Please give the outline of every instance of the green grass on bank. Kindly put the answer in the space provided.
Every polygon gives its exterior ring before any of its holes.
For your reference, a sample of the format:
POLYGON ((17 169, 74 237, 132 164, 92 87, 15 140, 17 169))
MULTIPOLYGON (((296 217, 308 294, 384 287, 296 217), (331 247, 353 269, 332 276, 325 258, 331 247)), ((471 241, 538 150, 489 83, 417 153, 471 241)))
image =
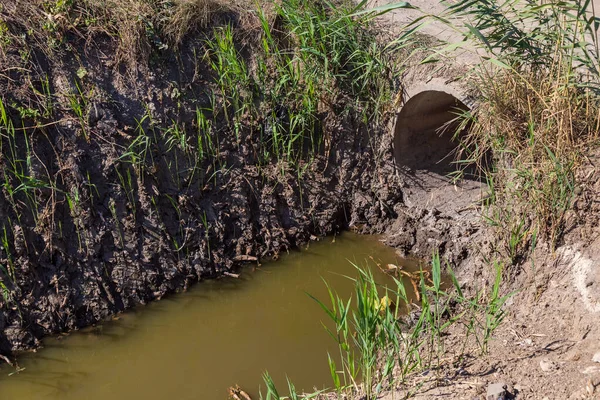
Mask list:
MULTIPOLYGON (((327 331, 338 344, 339 355, 327 355, 332 379, 332 391, 336 393, 338 398, 358 398, 375 399, 385 391, 402 390, 415 393, 420 388, 410 379, 415 372, 431 370, 430 381, 434 381, 444 375, 442 368, 449 358, 459 360, 475 348, 482 354, 486 353, 493 334, 505 317, 504 303, 513 294, 502 295, 500 290, 503 268, 501 264, 495 264, 495 278, 491 288, 469 295, 464 294, 452 270, 448 265, 444 267, 438 253, 432 255, 431 269, 413 275, 407 274, 394 278, 394 284, 386 287, 376 283, 369 269, 356 266, 358 276, 355 280, 355 292, 349 299, 341 298, 334 292, 329 290, 330 299, 326 300, 316 299, 334 328, 327 331), (461 337, 460 343, 452 342, 452 350, 447 345, 451 329, 455 337, 461 337), (416 292, 417 313, 408 293, 414 288, 416 292), (341 365, 336 364, 335 359, 341 360, 341 365)), ((322 392, 301 395, 295 392, 293 384, 289 384, 289 397, 281 396, 267 372, 264 378, 266 393, 260 397, 267 400, 310 398, 318 397, 322 392)))

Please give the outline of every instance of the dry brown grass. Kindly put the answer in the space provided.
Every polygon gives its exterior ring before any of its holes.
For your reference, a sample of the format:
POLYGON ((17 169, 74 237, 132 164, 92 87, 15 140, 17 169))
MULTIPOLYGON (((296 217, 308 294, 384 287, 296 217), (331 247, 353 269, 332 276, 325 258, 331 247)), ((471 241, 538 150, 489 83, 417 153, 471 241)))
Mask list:
POLYGON ((175 0, 173 7, 167 11, 163 31, 173 45, 178 47, 187 34, 198 29, 202 29, 208 27, 214 17, 224 13, 239 12, 246 6, 249 1, 235 0, 230 1, 224 0, 175 0))
POLYGON ((244 7, 254 3, 249 0, 177 0, 173 1, 159 0, 51 0, 7 0, 1 4, 0 10, 1 32, 7 31, 7 35, 12 35, 14 40, 4 43, 3 48, 20 42, 19 36, 25 33, 34 38, 38 48, 51 57, 56 52, 61 50, 67 36, 75 36, 86 42, 87 46, 95 44, 100 34, 110 38, 114 44, 113 57, 114 68, 118 69, 124 66, 128 74, 134 78, 138 72, 145 70, 149 56, 153 48, 177 48, 185 37, 207 27, 217 17, 226 13, 235 13, 243 11, 244 7))
POLYGON ((549 148, 558 156, 571 154, 592 139, 596 138, 598 110, 589 92, 584 91, 569 82, 562 71, 543 71, 520 73, 513 71, 500 70, 488 75, 479 83, 486 106, 480 110, 478 121, 480 128, 477 134, 490 149, 497 146, 496 140, 502 139, 507 148, 515 151, 521 158, 534 159, 545 153, 544 147, 549 148))
POLYGON ((506 238, 506 250, 513 259, 539 237, 548 240, 554 247, 558 244, 565 229, 565 216, 571 205, 576 188, 575 173, 582 156, 592 143, 597 142, 600 125, 600 110, 597 97, 573 80, 572 72, 557 64, 550 68, 524 71, 497 68, 485 71, 477 78, 476 85, 481 93, 481 104, 465 142, 466 147, 476 150, 473 158, 482 162, 487 156, 492 155, 495 169, 487 172, 493 204, 487 211, 487 218, 506 238))

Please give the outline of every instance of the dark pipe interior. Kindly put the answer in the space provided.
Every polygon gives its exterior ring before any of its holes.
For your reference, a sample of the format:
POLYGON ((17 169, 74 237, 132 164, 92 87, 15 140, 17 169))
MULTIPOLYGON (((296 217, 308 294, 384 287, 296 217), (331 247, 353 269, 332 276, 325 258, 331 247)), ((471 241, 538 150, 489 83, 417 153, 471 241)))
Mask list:
POLYGON ((450 122, 456 119, 457 113, 469 108, 453 96, 443 91, 430 91, 424 91, 409 99, 400 112, 397 118, 394 135, 394 152, 397 165, 406 168, 410 171, 425 170, 441 174, 447 174, 456 170, 455 162, 457 143, 452 139, 456 132, 457 124, 450 122))

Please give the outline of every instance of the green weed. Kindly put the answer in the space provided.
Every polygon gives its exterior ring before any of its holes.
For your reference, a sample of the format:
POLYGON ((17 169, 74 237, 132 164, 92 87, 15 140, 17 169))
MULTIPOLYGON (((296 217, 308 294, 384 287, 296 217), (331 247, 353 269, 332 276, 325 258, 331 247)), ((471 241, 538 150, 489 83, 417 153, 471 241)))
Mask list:
POLYGON ((76 92, 72 92, 67 95, 67 97, 71 110, 75 115, 79 122, 81 131, 86 141, 90 140, 87 129, 86 113, 87 107, 87 99, 86 94, 84 94, 81 86, 79 82, 75 80, 76 92))
POLYGON ((493 287, 489 292, 482 290, 470 298, 464 294, 452 270, 448 267, 445 275, 452 284, 449 289, 444 288, 444 275, 439 254, 434 252, 430 272, 423 271, 410 278, 418 292, 417 296, 420 301, 419 317, 414 323, 407 324, 401 315, 408 307, 410 302, 404 281, 395 278, 391 287, 378 284, 369 269, 356 267, 359 275, 355 280, 355 294, 347 300, 341 298, 329 288, 329 305, 315 299, 333 324, 333 329, 326 328, 332 338, 338 343, 340 366, 336 364, 334 357, 327 355, 334 388, 339 395, 348 389, 365 394, 367 399, 375 399, 383 390, 403 383, 406 377, 417 371, 440 365, 442 356, 447 357, 445 346, 446 334, 452 326, 465 328, 465 347, 469 337, 473 337, 481 352, 487 352, 489 343, 505 315, 504 306, 506 301, 513 293, 501 297, 500 288, 502 277, 502 264, 495 263, 496 275, 493 287))
POLYGON ((135 131, 136 135, 123 154, 119 158, 119 160, 131 164, 138 175, 143 180, 144 176, 147 170, 153 169, 155 162, 153 155, 152 148, 155 141, 153 136, 148 135, 144 126, 145 122, 151 118, 148 112, 139 120, 136 119, 137 126, 135 131))
POLYGON ((7 25, 4 21, 0 20, 0 49, 4 50, 8 48, 11 44, 12 43, 12 39, 10 35, 10 32, 7 25))
POLYGON ((217 28, 214 33, 214 40, 206 40, 207 51, 209 63, 216 75, 216 82, 219 87, 221 96, 223 103, 223 111, 228 124, 233 125, 236 136, 239 141, 239 132, 242 116, 248 109, 252 103, 252 99, 246 99, 247 91, 251 82, 246 63, 239 53, 234 40, 234 29, 229 25, 221 28, 217 28))
POLYGON ((298 394, 292 382, 287 379, 288 387, 288 396, 280 396, 276 386, 273 380, 268 372, 263 373, 263 380, 265 384, 267 392, 264 397, 261 390, 259 397, 262 400, 301 400, 299 399, 308 400, 318 397, 323 391, 319 391, 309 394, 298 394))
MULTIPOLYGON (((15 266, 15 262, 13 257, 11 253, 11 249, 10 242, 8 234, 7 226, 5 224, 3 227, 1 239, 1 245, 6 255, 6 259, 7 263, 5 270, 6 275, 8 276, 13 283, 16 282, 15 266)), ((9 222, 10 225, 10 219, 9 222)))

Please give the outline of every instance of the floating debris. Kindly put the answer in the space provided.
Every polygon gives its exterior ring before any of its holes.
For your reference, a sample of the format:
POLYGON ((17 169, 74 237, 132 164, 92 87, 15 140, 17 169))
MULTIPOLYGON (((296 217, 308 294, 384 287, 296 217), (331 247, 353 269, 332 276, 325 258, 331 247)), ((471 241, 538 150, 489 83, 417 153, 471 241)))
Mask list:
POLYGON ((236 384, 236 385, 229 388, 228 391, 230 398, 230 399, 237 400, 252 400, 251 397, 236 384))

